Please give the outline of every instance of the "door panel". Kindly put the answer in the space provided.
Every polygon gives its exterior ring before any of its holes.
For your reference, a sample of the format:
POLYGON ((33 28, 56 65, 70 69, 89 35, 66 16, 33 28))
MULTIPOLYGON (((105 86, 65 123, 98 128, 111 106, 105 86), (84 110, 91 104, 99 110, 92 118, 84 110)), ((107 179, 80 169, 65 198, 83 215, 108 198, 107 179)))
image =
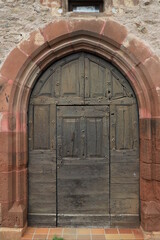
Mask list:
POLYGON ((86 152, 86 157, 99 157, 103 155, 103 148, 102 150, 103 144, 102 145, 103 140, 103 119, 101 118, 96 118, 98 119, 92 118, 86 118, 86 141, 87 145, 86 152))
POLYGON ((59 87, 60 91, 59 104, 67 105, 74 104, 83 104, 84 102, 84 54, 82 53, 80 54, 76 54, 71 56, 67 58, 68 62, 66 60, 65 64, 62 64, 60 70, 59 87))
POLYGON ((137 124, 138 126, 137 118, 136 103, 130 104, 124 104, 120 102, 114 106, 114 104, 110 106, 110 119, 111 124, 110 131, 110 140, 111 144, 110 155, 110 163, 111 161, 110 170, 110 187, 111 195, 110 193, 111 210, 111 225, 115 226, 118 218, 118 224, 122 226, 127 225, 129 220, 130 224, 134 225, 139 224, 139 168, 138 143, 138 131, 137 124), (119 215, 124 216, 121 222, 120 217, 119 215))
POLYGON ((69 226, 71 215, 72 217, 72 225, 76 226, 77 225, 86 226, 86 222, 88 222, 95 217, 96 218, 95 227, 103 224, 109 225, 109 147, 109 115, 105 113, 108 112, 108 107, 89 107, 71 106, 65 107, 61 106, 57 112, 57 140, 59 148, 63 152, 57 151, 57 164, 58 168, 57 175, 57 180, 58 220, 58 226, 69 226))
POLYGON ((29 120, 30 129, 29 134, 29 145, 30 149, 29 154, 29 159, 30 159, 28 167, 29 181, 29 199, 28 220, 30 225, 45 226, 56 226, 56 145, 54 145, 55 139, 54 140, 56 130, 55 105, 30 105, 29 120))
POLYGON ((63 140, 63 146, 62 151, 63 157, 71 157, 78 158, 80 155, 79 141, 80 137, 80 123, 79 119, 66 119, 68 118, 64 119, 62 124, 63 128, 62 130, 64 134, 65 131, 65 138, 63 140))
POLYGON ((36 105, 35 107, 34 105, 34 113, 33 117, 36 121, 36 124, 34 124, 33 141, 33 148, 34 150, 39 149, 49 149, 50 143, 50 132, 48 126, 48 125, 50 121, 49 119, 50 115, 50 109, 49 105, 41 106, 36 105))
POLYGON ((107 62, 101 59, 94 57, 93 56, 89 54, 85 54, 85 101, 86 104, 98 104, 96 105, 103 104, 107 104, 108 102, 110 90, 109 92, 109 87, 111 79, 110 71, 111 65, 109 64, 107 64, 107 62))

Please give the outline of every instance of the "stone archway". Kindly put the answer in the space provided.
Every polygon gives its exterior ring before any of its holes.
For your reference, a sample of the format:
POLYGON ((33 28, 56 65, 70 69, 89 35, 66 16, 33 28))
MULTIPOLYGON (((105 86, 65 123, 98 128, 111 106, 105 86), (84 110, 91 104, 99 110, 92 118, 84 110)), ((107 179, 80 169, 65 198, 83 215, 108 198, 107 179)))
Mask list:
POLYGON ((113 226, 124 227, 130 227, 139 226, 139 137, 138 110, 136 98, 127 80, 114 66, 95 55, 84 52, 78 52, 65 57, 49 66, 42 74, 35 84, 30 98, 28 116, 29 120, 28 125, 28 143, 29 147, 28 162, 28 226, 60 226, 109 227, 113 226))
POLYGON ((140 139, 140 188, 141 210, 141 225, 146 231, 157 230, 160 228, 160 177, 159 173, 160 167, 160 148, 159 144, 160 140, 160 125, 159 121, 160 115, 159 94, 160 85, 159 79, 160 71, 160 63, 158 58, 154 56, 150 49, 141 42, 132 36, 128 34, 126 28, 118 23, 109 19, 105 21, 101 20, 71 20, 73 21, 62 20, 51 23, 44 28, 32 33, 29 39, 23 42, 10 53, 2 67, 0 76, 1 84, 1 92, 0 96, 1 102, 1 123, 0 142, 1 146, 0 151, 0 186, 1 192, 0 199, 1 205, 2 227, 24 227, 27 221, 27 159, 28 155, 27 138, 27 115, 28 103, 31 91, 38 77, 47 66, 58 59, 69 54, 79 51, 85 51, 96 54, 111 62, 118 67, 121 72, 127 77, 136 95, 138 101, 139 109, 140 139))

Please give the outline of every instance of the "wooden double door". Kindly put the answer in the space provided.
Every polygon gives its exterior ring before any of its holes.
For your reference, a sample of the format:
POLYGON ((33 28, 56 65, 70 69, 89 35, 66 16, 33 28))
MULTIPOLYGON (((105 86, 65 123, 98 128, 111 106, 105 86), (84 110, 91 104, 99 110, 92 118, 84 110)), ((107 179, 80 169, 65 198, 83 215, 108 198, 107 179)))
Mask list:
POLYGON ((138 116, 136 98, 129 84, 122 74, 112 65, 100 58, 86 53, 77 53, 61 60, 55 63, 46 70, 39 79, 33 90, 30 101, 29 108, 29 152, 28 175, 29 184, 28 213, 28 217, 29 225, 36 226, 99 226, 103 227, 112 226, 137 226, 139 223, 139 167, 138 116))

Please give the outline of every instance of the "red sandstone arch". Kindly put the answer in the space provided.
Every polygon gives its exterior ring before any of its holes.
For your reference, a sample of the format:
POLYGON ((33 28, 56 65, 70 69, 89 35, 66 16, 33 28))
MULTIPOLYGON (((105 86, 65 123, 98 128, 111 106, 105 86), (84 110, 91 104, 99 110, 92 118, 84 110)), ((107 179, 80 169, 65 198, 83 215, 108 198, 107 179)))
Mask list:
POLYGON ((138 101, 139 109, 140 135, 140 188, 141 210, 141 224, 145 231, 160 230, 160 103, 160 60, 151 51, 147 46, 133 36, 128 33, 125 27, 114 21, 109 19, 105 20, 62 20, 56 21, 39 30, 32 33, 28 40, 24 41, 11 52, 2 66, 0 73, 0 173, 0 198, 2 217, 2 227, 24 227, 27 221, 27 121, 27 115, 28 103, 32 87, 43 70, 51 63, 64 56, 81 50, 95 53, 116 65, 128 79, 134 90, 138 101))

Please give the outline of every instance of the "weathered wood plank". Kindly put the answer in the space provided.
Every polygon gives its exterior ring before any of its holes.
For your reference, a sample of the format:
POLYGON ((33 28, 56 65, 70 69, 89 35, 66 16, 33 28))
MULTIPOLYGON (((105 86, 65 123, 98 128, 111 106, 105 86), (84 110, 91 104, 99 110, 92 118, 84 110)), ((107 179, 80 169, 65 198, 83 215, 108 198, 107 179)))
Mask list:
MULTIPOLYGON (((56 217, 55 213, 54 215, 49 214, 51 215, 47 214, 30 214, 29 212, 28 217, 28 222, 29 226, 42 227, 55 227, 56 225, 55 226, 56 221, 56 217)), ((42 207, 43 209, 43 206, 42 207)))
POLYGON ((123 214, 118 214, 120 215, 116 214, 116 215, 111 214, 110 220, 111 219, 110 225, 111 227, 115 227, 119 226, 117 227, 128 228, 135 228, 139 227, 140 223, 140 221, 139 214, 131 215, 125 214, 127 215, 123 214))
MULTIPOLYGON (((115 198, 122 199, 137 199, 139 195, 139 186, 138 181, 136 185, 135 183, 133 184, 129 183, 115 184, 111 184, 110 186, 110 190, 111 194, 110 196, 111 198, 111 202, 113 198, 114 199, 117 199, 115 198)), ((127 183, 127 180, 126 181, 127 183)))
POLYGON ((33 119, 34 117, 33 135, 33 148, 36 149, 49 149, 50 142, 49 135, 50 137, 49 126, 50 122, 49 119, 50 111, 49 106, 36 105, 35 107, 34 105, 34 112, 33 119))
POLYGON ((134 163, 139 164, 139 154, 137 150, 135 149, 131 150, 133 149, 127 151, 125 150, 117 150, 113 149, 111 152, 111 156, 112 156, 110 160, 112 164, 113 163, 127 163, 125 164, 130 163, 134 163))
POLYGON ((80 214, 70 215, 64 214, 62 215, 58 215, 58 220, 59 218, 58 225, 60 227, 78 227, 82 227, 86 228, 86 226, 89 227, 102 227, 106 228, 110 226, 110 216, 106 214, 106 216, 105 216, 101 214, 99 216, 95 215, 91 216, 86 214, 80 214))
POLYGON ((138 214, 139 212, 139 199, 126 199, 114 198, 116 199, 112 199, 110 205, 112 215, 113 213, 116 214, 138 214))
POLYGON ((70 214, 75 213, 75 214, 82 213, 91 213, 92 215, 101 214, 105 212, 105 213, 109 213, 108 209, 109 207, 109 199, 108 201, 109 194, 101 193, 103 194, 97 193, 93 194, 81 194, 83 193, 77 194, 71 194, 67 195, 65 193, 58 196, 58 213, 66 213, 70 214), (64 204, 65 201, 65 206, 64 204))
POLYGON ((60 178, 65 180, 66 179, 81 179, 82 176, 85 179, 95 179, 99 177, 101 180, 101 178, 105 178, 109 176, 109 169, 108 165, 104 163, 104 160, 102 163, 92 164, 84 164, 83 166, 83 161, 85 162, 85 160, 77 160, 77 161, 81 161, 81 165, 80 162, 77 166, 77 164, 73 165, 67 165, 63 164, 65 162, 62 162, 62 163, 61 167, 58 169, 58 173, 60 178))
POLYGON ((111 166, 111 178, 122 178, 120 177, 125 178, 123 177, 128 178, 137 178, 135 179, 139 178, 139 165, 136 163, 127 163, 129 164, 123 163, 112 163, 111 166))

